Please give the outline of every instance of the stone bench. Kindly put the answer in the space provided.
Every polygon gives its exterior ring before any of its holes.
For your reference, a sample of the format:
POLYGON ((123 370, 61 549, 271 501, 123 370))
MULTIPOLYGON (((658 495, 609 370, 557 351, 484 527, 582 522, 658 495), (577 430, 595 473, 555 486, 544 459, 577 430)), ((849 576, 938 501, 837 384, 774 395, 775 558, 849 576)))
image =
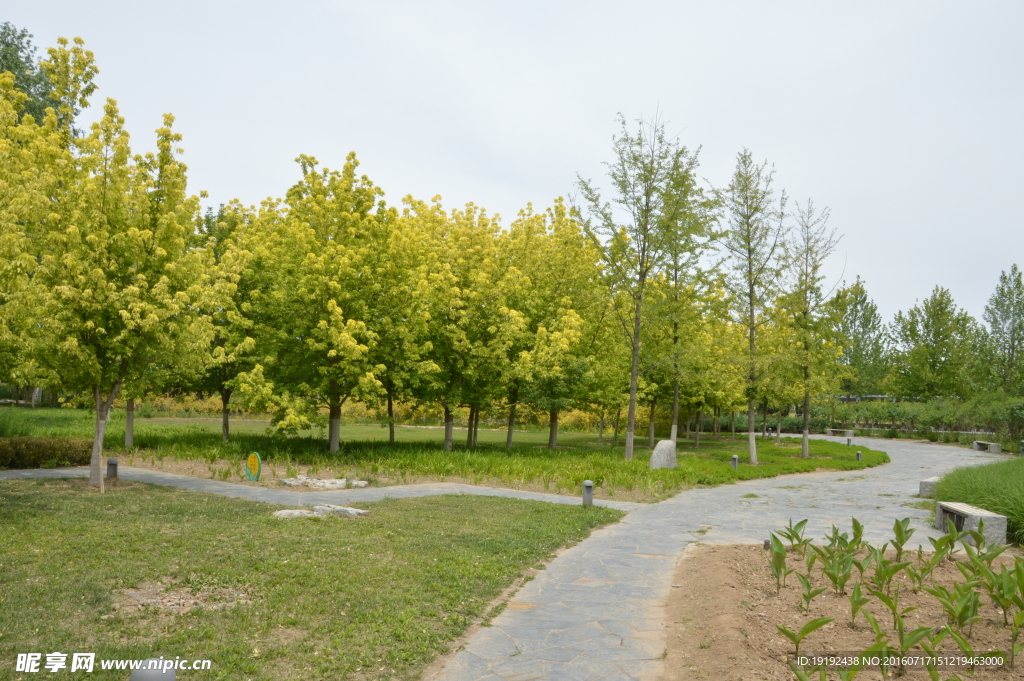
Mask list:
POLYGON ((1002 449, 1000 443, 980 441, 973 441, 972 449, 978 451, 986 451, 990 453, 1001 453, 1002 449))
POLYGON ((920 481, 919 489, 919 496, 923 498, 935 498, 936 486, 940 479, 940 477, 933 477, 920 481))
MULTIPOLYGON (((938 501, 936 505, 935 518, 935 528, 943 531, 947 529, 947 520, 951 518, 957 531, 964 531, 977 530, 980 521, 984 519, 984 536, 987 543, 999 545, 1006 544, 1007 517, 963 503, 938 501)), ((964 538, 969 543, 974 543, 970 538, 964 538)))
POLYGON ((846 429, 828 429, 827 433, 831 436, 842 436, 851 438, 855 436, 854 430, 846 429))

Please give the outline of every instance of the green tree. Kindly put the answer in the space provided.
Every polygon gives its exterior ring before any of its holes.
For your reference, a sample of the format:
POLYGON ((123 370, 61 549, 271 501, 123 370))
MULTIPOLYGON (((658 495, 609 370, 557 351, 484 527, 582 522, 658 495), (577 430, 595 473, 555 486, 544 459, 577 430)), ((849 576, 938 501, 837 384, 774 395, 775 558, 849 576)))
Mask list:
POLYGON ((11 72, 14 76, 14 87, 27 96, 15 111, 19 117, 26 114, 31 115, 37 124, 42 124, 48 107, 56 110, 59 106, 59 102, 53 98, 50 80, 46 72, 37 62, 36 49, 31 40, 33 36, 26 29, 20 29, 9 22, 0 23, 0 72, 11 72))
POLYGON ((994 346, 996 361, 995 369, 1005 391, 1010 395, 1021 396, 1024 379, 1024 362, 1021 357, 1024 352, 1024 283, 1021 272, 1015 263, 1008 272, 1001 272, 999 282, 984 311, 983 319, 988 325, 989 334, 994 346))
POLYGON ((613 295, 624 294, 630 302, 626 308, 631 350, 631 368, 625 451, 626 460, 633 457, 644 307, 651 277, 656 273, 692 211, 694 196, 693 171, 696 162, 693 153, 666 134, 664 124, 657 118, 651 121, 639 120, 636 134, 630 134, 624 118, 620 117, 621 134, 613 138, 614 159, 607 165, 613 193, 611 202, 604 201, 594 183, 579 178, 578 186, 588 209, 587 225, 601 245, 603 262, 613 295))
POLYGON ((811 398, 835 382, 836 348, 832 338, 833 323, 829 316, 828 295, 822 289, 824 262, 833 252, 840 238, 828 226, 829 208, 817 211, 811 199, 803 206, 798 205, 795 213, 796 223, 792 239, 786 242, 784 249, 789 281, 783 305, 787 312, 787 320, 793 334, 793 352, 801 386, 803 422, 802 435, 802 456, 809 459, 809 426, 811 398))
POLYGON ((738 314, 746 326, 748 351, 747 374, 748 447, 750 464, 757 464, 755 422, 759 375, 758 334, 760 328, 769 318, 768 312, 777 294, 780 270, 777 255, 786 233, 784 225, 786 196, 784 191, 776 203, 773 186, 774 170, 768 168, 767 162, 757 166, 749 149, 738 154, 736 167, 730 185, 719 193, 726 214, 727 228, 721 243, 732 260, 733 271, 729 281, 738 314))
MULTIPOLYGON (((171 131, 173 116, 165 116, 165 126, 157 131, 157 153, 132 156, 127 132, 115 103, 108 99, 103 116, 87 137, 74 139, 75 154, 66 153, 52 210, 41 224, 34 225, 33 255, 38 261, 32 273, 29 303, 22 308, 31 315, 26 328, 22 372, 39 385, 91 393, 97 415, 89 481, 102 489, 101 463, 104 434, 111 406, 124 385, 140 379, 155 367, 200 370, 201 349, 209 342, 211 322, 201 311, 212 306, 219 287, 210 279, 207 252, 187 248, 199 198, 186 196, 185 167, 175 157, 180 136, 171 131)), ((57 49, 50 52, 53 60, 70 60, 57 49)), ((49 118, 51 129, 56 130, 59 121, 49 118)))
POLYGON ((840 362, 846 369, 842 379, 841 388, 845 394, 854 396, 879 395, 884 392, 884 382, 889 373, 890 340, 884 323, 876 305, 867 294, 863 281, 858 277, 853 285, 840 290, 829 302, 835 322, 838 341, 842 348, 840 362))
POLYGON ((975 394, 979 386, 979 374, 984 364, 984 349, 986 342, 984 331, 969 313, 957 307, 949 291, 937 286, 929 297, 905 313, 898 312, 889 328, 895 345, 893 372, 890 378, 894 394, 900 397, 927 399, 942 397, 968 399, 975 394))
POLYGON ((365 176, 356 176, 358 164, 354 154, 349 155, 341 171, 317 170, 318 162, 308 155, 297 158, 303 178, 289 190, 283 206, 273 201, 264 205, 241 247, 252 254, 248 268, 254 275, 247 311, 255 325, 258 362, 251 371, 240 373, 235 383, 245 402, 254 408, 273 410, 275 426, 291 433, 318 420, 320 407, 327 409, 329 451, 339 451, 341 407, 353 395, 373 395, 381 389, 368 353, 379 337, 367 324, 375 315, 374 307, 390 305, 390 292, 385 290, 379 244, 386 243, 397 222, 397 213, 382 202, 383 192, 365 176))

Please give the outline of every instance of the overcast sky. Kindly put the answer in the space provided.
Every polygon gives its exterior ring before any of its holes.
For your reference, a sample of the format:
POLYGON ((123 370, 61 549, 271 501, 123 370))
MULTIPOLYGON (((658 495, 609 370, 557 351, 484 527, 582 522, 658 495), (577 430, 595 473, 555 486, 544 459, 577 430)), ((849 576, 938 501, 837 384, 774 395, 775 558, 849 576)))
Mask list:
POLYGON ((139 151, 152 148, 152 132, 166 111, 176 115, 193 192, 208 190, 213 204, 237 198, 248 204, 279 196, 299 177, 295 157, 306 153, 337 169, 351 150, 394 205, 409 193, 424 200, 440 193, 449 207, 471 201, 510 221, 528 201, 539 208, 572 191, 576 176, 601 178, 619 111, 629 119, 660 113, 688 147, 701 147, 701 173, 712 186, 725 186, 741 147, 775 165, 777 183, 794 198, 832 207, 832 223, 844 236, 831 267, 832 276, 862 277, 886 318, 929 294, 936 284, 949 288, 960 305, 979 317, 1001 271, 1024 261, 1021 203, 1024 169, 1022 62, 1024 2, 514 2, 177 1, 173 2, 13 2, 0 17, 30 31, 41 50, 61 36, 81 36, 96 55, 100 70, 94 112, 106 97, 117 99, 139 151))

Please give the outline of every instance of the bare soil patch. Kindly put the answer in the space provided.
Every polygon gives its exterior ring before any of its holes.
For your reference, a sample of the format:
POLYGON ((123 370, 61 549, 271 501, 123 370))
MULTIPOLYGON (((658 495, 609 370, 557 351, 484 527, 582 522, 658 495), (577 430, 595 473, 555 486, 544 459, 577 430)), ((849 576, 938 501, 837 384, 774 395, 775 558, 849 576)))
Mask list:
POLYGON ((196 608, 217 609, 250 603, 245 593, 236 589, 218 589, 204 588, 196 591, 186 588, 167 590, 173 583, 173 579, 166 582, 145 582, 132 589, 124 589, 117 592, 112 600, 113 610, 121 614, 137 613, 147 607, 175 614, 185 614, 196 608))
MULTIPOLYGON (((874 635, 862 614, 851 627, 849 595, 836 595, 816 565, 814 587, 829 586, 825 593, 815 598, 808 613, 800 612, 802 588, 795 574, 790 575, 779 596, 769 568, 768 552, 755 545, 722 545, 690 544, 677 566, 668 603, 667 680, 716 679, 739 681, 790 680, 795 678, 786 661, 793 645, 775 629, 778 624, 795 631, 814 618, 833 617, 834 621, 809 635, 801 645, 801 652, 860 652, 874 643, 874 635)), ((909 629, 944 626, 947 618, 937 600, 925 591, 915 595, 904 573, 893 582, 899 584, 900 607, 918 607, 905 617, 909 629)), ((975 624, 970 642, 976 651, 1009 650, 1010 630, 1003 627, 1002 613, 982 596, 981 621, 975 624)), ((1013 672, 1005 669, 965 671, 939 671, 942 679, 952 678, 954 673, 982 681, 1024 679, 1024 656, 1013 672)), ((934 573, 929 583, 947 586, 965 580, 953 562, 944 562, 934 573)), ((891 643, 897 640, 890 611, 874 598, 865 607, 890 634, 891 643)), ((909 669, 903 679, 914 681, 930 679, 925 668, 909 669)), ((881 680, 879 670, 863 670, 857 680, 881 680)), ((954 642, 947 637, 939 648, 948 653, 958 652, 954 642)), ((799 557, 791 553, 790 567, 805 570, 799 557)), ((1007 552, 997 560, 1012 565, 1013 557, 1007 552)), ((830 680, 839 678, 835 670, 828 675, 830 680)), ((847 594, 852 590, 855 579, 847 585, 847 594)))

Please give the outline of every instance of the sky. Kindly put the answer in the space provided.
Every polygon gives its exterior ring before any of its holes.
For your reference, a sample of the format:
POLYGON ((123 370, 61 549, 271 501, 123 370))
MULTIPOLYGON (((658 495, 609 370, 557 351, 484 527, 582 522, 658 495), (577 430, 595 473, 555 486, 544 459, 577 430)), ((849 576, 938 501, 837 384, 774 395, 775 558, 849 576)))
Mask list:
POLYGON ((295 157, 310 154, 328 168, 340 168, 351 151, 393 205, 409 194, 426 201, 439 194, 450 208, 472 201, 509 223, 528 202, 539 208, 573 192, 577 176, 601 181, 620 113, 629 121, 661 115, 669 132, 690 148, 700 148, 700 173, 709 187, 725 187, 742 148, 775 166, 775 184, 801 203, 809 199, 831 209, 831 224, 843 237, 827 269, 830 280, 862 278, 886 319, 929 295, 936 285, 950 289, 957 303, 979 318, 1002 270, 1024 262, 1024 232, 1019 199, 1024 182, 1024 91, 1022 87, 1024 3, 1010 2, 582 2, 220 1, 162 3, 54 0, 6 6, 0 19, 30 30, 40 51, 60 37, 81 36, 98 59, 100 89, 83 121, 95 116, 107 96, 117 100, 137 150, 150 150, 163 113, 174 113, 193 192, 208 190, 210 206, 236 198, 249 205, 283 194, 300 177, 295 157))

